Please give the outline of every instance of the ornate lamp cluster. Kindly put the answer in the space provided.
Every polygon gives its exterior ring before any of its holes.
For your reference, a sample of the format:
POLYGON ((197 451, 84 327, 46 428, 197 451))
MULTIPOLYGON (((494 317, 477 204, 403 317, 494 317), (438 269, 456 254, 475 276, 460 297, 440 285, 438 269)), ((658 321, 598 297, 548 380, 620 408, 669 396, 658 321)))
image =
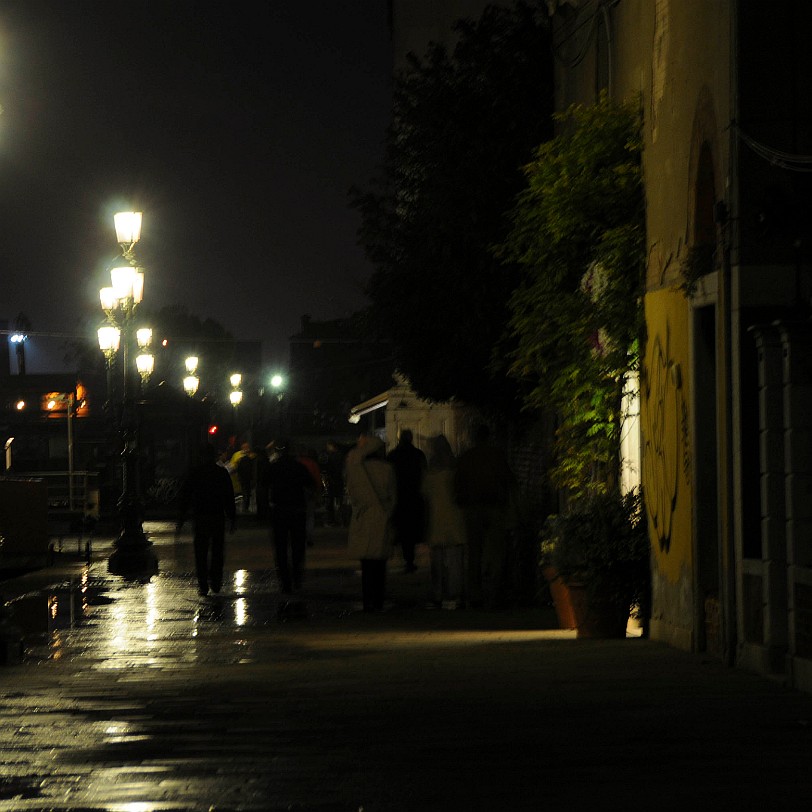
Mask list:
POLYGON ((196 374, 199 362, 198 356, 190 356, 185 359, 185 366, 187 374, 183 381, 184 392, 191 397, 196 393, 199 386, 199 378, 196 374))
MULTIPOLYGON (((123 345, 123 363, 126 377, 128 370, 130 337, 136 311, 143 298, 144 288, 144 271, 137 266, 133 249, 140 238, 142 213, 138 212, 122 212, 115 215, 115 223, 118 242, 122 249, 122 257, 129 264, 111 268, 111 285, 100 289, 101 307, 107 317, 107 323, 98 330, 99 345, 109 365, 120 349, 122 332, 126 338, 123 345)), ((135 331, 137 345, 140 351, 134 362, 144 384, 154 369, 154 356, 148 351, 152 338, 152 329, 144 327, 135 331)))
POLYGON ((152 330, 148 328, 135 329, 135 316, 144 294, 144 272, 137 264, 133 248, 140 239, 142 214, 138 212, 123 212, 115 214, 115 224, 118 242, 122 250, 122 258, 127 264, 111 268, 111 285, 100 289, 100 303, 108 321, 98 331, 99 346, 107 361, 108 371, 108 395, 111 391, 110 380, 114 359, 120 355, 123 391, 120 429, 122 445, 122 493, 118 503, 121 531, 107 567, 111 573, 146 579, 157 572, 157 558, 142 529, 142 511, 136 485, 137 425, 136 406, 131 378, 130 357, 135 344, 139 350, 134 362, 143 386, 152 372, 155 358, 147 351, 152 339, 152 330))
POLYGON ((232 406, 236 408, 242 401, 243 393, 240 387, 242 380, 242 375, 239 373, 234 373, 230 375, 230 381, 232 389, 229 395, 229 398, 232 406))

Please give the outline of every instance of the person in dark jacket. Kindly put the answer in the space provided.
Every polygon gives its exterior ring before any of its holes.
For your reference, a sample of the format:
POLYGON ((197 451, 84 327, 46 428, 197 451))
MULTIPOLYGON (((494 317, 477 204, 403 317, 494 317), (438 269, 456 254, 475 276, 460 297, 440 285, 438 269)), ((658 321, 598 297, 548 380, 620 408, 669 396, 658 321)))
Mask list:
POLYGON ((505 578, 507 555, 507 535, 511 494, 516 486, 516 480, 504 451, 490 442, 490 430, 484 423, 475 430, 474 445, 458 458, 455 480, 456 501, 464 511, 468 542, 468 597, 473 606, 484 604, 489 608, 497 607, 504 599, 505 578))
POLYGON ((270 465, 268 472, 271 524, 271 532, 274 546, 277 574, 283 594, 288 595, 301 587, 304 572, 306 543, 306 514, 309 495, 315 491, 314 480, 306 467, 289 453, 287 441, 279 440, 276 445, 278 456, 270 465))
POLYGON ((216 450, 208 443, 202 447, 200 464, 191 469, 181 488, 179 503, 179 513, 176 529, 176 539, 180 534, 187 512, 191 509, 193 520, 193 538, 196 570, 200 595, 205 598, 210 588, 215 593, 221 591, 224 561, 225 520, 229 519, 231 532, 235 531, 236 523, 235 497, 230 475, 226 469, 216 463, 216 450))
POLYGON ((387 460, 394 468, 397 486, 397 502, 392 519, 395 532, 395 544, 400 544, 404 560, 406 573, 415 572, 415 549, 417 544, 423 541, 425 532, 425 504, 422 492, 422 482, 427 466, 425 454, 413 445, 413 435, 411 430, 405 428, 400 431, 398 444, 394 450, 389 453, 387 460))
POLYGON ((326 492, 327 524, 331 526, 347 526, 349 520, 343 509, 345 490, 344 473, 347 450, 334 440, 329 440, 326 445, 326 458, 323 470, 325 478, 326 492))
POLYGON ((256 445, 254 451, 256 458, 256 500, 257 518, 260 523, 264 523, 268 521, 270 512, 269 507, 269 483, 268 476, 271 463, 266 450, 260 445, 256 445))

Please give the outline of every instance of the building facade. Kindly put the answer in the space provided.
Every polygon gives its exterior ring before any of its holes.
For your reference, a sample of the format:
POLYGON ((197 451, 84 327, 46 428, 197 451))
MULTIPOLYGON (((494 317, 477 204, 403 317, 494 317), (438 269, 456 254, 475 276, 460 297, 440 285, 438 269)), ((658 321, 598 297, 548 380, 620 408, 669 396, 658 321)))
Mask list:
POLYGON ((639 96, 642 106, 648 257, 644 307, 647 337, 640 393, 643 472, 653 554, 652 637, 688 650, 705 652, 761 673, 779 675, 798 687, 812 689, 812 413, 812 364, 810 360, 810 167, 812 163, 810 112, 803 93, 812 77, 812 60, 804 41, 812 19, 812 6, 795 0, 760 3, 731 0, 560 0, 548 3, 555 32, 557 109, 574 102, 593 103, 604 88, 618 101, 639 96))

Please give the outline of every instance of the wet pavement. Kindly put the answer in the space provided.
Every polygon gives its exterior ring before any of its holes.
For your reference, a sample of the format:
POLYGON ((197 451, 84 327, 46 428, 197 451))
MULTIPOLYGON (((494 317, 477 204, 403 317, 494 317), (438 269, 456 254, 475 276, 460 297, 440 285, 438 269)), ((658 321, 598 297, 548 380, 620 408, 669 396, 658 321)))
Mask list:
POLYGON ((169 525, 147 524, 160 561, 160 573, 147 584, 126 582, 105 572, 109 542, 95 540, 92 564, 63 560, 49 570, 0 584, 0 590, 25 634, 23 662, 0 668, 0 810, 156 812, 160 810, 291 810, 327 812, 449 810, 523 810, 608 808, 806 810, 812 797, 812 698, 767 680, 645 640, 585 641, 557 628, 549 606, 494 611, 427 611, 427 559, 422 549, 417 574, 405 575, 397 558, 390 563, 388 611, 371 615, 356 611, 361 592, 357 563, 345 557, 345 531, 320 527, 309 550, 303 613, 282 613, 266 531, 247 521, 227 542, 226 581, 221 599, 198 599, 189 535, 175 543, 169 525))

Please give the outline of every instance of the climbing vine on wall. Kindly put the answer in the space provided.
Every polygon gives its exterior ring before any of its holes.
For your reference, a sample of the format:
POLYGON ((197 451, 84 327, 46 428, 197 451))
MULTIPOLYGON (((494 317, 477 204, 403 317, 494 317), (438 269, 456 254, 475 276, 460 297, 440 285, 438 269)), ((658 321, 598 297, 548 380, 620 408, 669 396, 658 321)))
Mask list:
POLYGON ((575 105, 556 117, 560 134, 537 148, 533 161, 525 168, 527 183, 511 214, 512 231, 497 251, 503 258, 520 264, 522 281, 511 297, 509 329, 517 347, 512 353, 510 372, 526 384, 525 407, 531 410, 553 408, 559 416, 553 484, 578 494, 615 488, 618 480, 622 390, 627 372, 638 368, 643 316, 642 300, 645 262, 645 210, 641 164, 642 141, 639 99, 617 104, 604 93, 594 106, 575 105))

